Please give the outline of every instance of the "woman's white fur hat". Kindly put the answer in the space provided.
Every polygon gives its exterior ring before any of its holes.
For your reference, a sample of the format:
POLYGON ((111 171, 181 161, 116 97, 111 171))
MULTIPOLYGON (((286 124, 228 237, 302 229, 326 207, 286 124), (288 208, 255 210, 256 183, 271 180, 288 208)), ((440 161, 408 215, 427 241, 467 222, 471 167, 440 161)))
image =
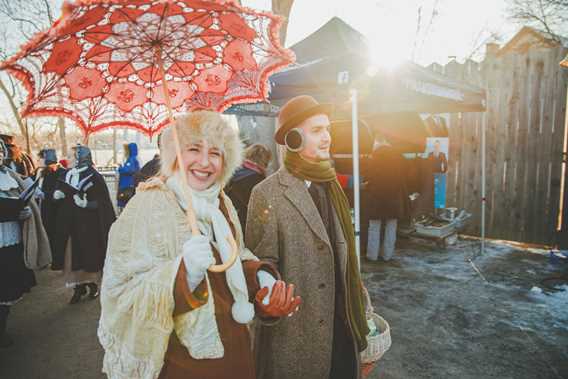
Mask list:
MULTIPOLYGON (((234 116, 227 116, 216 112, 200 110, 176 116, 175 124, 178 134, 182 151, 190 144, 204 140, 221 150, 223 154, 223 171, 220 180, 222 187, 228 182, 238 167, 242 164, 243 154, 243 147, 238 134, 238 126, 234 116)), ((177 161, 175 143, 173 135, 173 126, 170 126, 162 133, 161 138, 160 157, 161 165, 161 174, 166 177, 170 177, 177 169, 177 161)))

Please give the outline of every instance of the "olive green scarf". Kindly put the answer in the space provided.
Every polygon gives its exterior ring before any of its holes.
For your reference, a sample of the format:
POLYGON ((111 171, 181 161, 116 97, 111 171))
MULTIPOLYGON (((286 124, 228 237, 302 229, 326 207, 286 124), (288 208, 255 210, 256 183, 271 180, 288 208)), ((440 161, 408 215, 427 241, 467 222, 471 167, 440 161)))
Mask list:
POLYGON ((300 157, 298 153, 287 151, 285 156, 284 163, 285 166, 291 174, 303 180, 319 183, 328 182, 328 194, 339 219, 345 239, 347 243, 348 251, 346 285, 347 283, 346 303, 348 320, 353 330, 359 351, 363 351, 367 345, 366 337, 369 332, 366 319, 362 287, 355 247, 355 239, 348 200, 341 187, 337 179, 335 170, 329 161, 318 162, 318 163, 308 161, 300 157))

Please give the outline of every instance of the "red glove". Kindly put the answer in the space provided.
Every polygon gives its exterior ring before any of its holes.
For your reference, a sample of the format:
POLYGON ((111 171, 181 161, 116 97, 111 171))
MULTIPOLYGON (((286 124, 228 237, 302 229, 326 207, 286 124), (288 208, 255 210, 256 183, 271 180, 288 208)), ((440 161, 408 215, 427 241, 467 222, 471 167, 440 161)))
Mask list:
POLYGON ((302 301, 300 296, 294 297, 294 285, 292 284, 286 285, 286 283, 282 281, 277 281, 274 285, 268 305, 263 304, 263 300, 267 295, 269 291, 268 287, 265 287, 258 291, 255 297, 255 301, 261 315, 265 317, 278 318, 286 316, 290 316, 297 311, 302 301))

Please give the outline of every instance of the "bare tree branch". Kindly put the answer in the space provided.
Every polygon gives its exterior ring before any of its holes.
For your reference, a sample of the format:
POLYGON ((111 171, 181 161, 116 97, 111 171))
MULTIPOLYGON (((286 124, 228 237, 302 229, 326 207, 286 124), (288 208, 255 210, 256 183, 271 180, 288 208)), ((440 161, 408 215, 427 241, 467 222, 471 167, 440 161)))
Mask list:
POLYGON ((45 7, 47 16, 48 16, 49 23, 52 24, 54 23, 54 18, 49 0, 43 0, 43 3, 45 7))
MULTIPOLYGON (((3 22, 0 25, 0 59, 5 60, 36 33, 46 29, 53 23, 58 15, 53 12, 61 4, 62 0, 0 0, 0 15, 3 22)), ((19 109, 24 100, 22 86, 9 75, 0 79, 0 90, 5 96, 21 134, 26 135, 25 121, 20 118, 19 109)), ((45 136, 51 141, 57 134, 58 129, 60 133, 62 146, 66 147, 66 136, 64 128, 60 129, 59 125, 63 124, 56 125, 54 121, 49 122, 42 118, 41 122, 30 122, 27 127, 31 135, 30 141, 36 146, 37 138, 41 139, 45 136)))
POLYGON ((552 40, 560 41, 559 35, 568 32, 565 25, 568 21, 568 0, 508 0, 508 8, 509 18, 513 21, 523 26, 532 26, 547 33, 552 40))

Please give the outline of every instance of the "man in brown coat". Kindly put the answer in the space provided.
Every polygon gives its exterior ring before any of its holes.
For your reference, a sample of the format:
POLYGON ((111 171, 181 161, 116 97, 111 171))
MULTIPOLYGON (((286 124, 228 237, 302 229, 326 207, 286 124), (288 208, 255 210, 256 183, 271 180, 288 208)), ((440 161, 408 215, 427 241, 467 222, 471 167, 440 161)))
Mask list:
POLYGON ((348 202, 338 182, 330 161, 329 108, 308 96, 300 96, 289 101, 280 111, 275 141, 287 147, 283 167, 253 189, 249 206, 246 233, 247 245, 259 258, 276 263, 284 281, 297 284, 297 292, 304 300, 296 317, 283 319, 273 325, 257 325, 255 343, 258 379, 323 379, 348 379, 360 377, 359 352, 365 348, 368 330, 364 313, 362 287, 355 250, 354 237, 348 202))

